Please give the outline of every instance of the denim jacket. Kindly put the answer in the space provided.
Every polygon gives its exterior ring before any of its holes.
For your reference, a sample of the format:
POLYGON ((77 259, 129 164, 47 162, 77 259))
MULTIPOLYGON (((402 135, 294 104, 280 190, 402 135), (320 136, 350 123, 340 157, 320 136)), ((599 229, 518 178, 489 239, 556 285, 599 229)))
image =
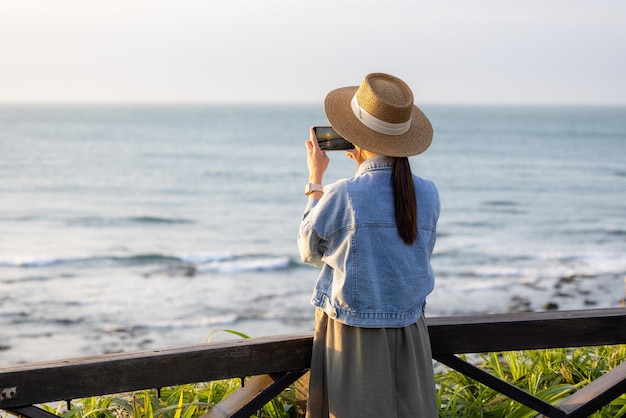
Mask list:
POLYGON ((434 276, 430 261, 435 244, 437 223, 440 210, 439 194, 434 183, 413 175, 416 190, 418 218, 418 239, 411 245, 405 244, 397 232, 391 178, 394 158, 377 156, 362 162, 354 177, 325 186, 323 197, 319 200, 310 200, 306 206, 298 237, 298 244, 302 262, 322 267, 310 302, 325 311, 331 318, 347 325, 372 328, 403 327, 416 322, 423 312, 427 295, 434 289, 434 276))

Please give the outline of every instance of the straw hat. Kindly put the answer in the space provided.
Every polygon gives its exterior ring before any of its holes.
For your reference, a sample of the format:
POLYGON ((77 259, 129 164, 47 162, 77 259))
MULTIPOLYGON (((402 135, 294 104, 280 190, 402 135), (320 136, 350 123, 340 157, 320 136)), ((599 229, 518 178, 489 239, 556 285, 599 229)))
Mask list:
POLYGON ((413 104, 413 95, 408 85, 397 77, 381 73, 374 73, 366 76, 360 86, 353 86, 341 88, 332 91, 325 97, 324 110, 332 127, 348 141, 362 148, 385 156, 402 157, 420 154, 428 148, 432 140, 433 132, 431 123, 419 108, 413 104))

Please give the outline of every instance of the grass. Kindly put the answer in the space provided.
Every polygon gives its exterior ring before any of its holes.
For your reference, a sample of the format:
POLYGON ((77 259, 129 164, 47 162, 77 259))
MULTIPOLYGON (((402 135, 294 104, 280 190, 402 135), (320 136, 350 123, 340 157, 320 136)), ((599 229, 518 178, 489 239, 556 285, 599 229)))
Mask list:
MULTIPOLYGON (((481 355, 473 362, 486 371, 550 403, 557 403, 572 393, 626 360, 626 345, 593 347, 488 353, 481 355)), ((55 405, 41 405, 45 410, 66 418, 107 418, 111 417, 156 418, 198 418, 226 396, 241 386, 241 379, 226 379, 220 381, 192 384, 153 390, 147 390, 124 394, 93 397, 73 401, 69 410, 65 401, 55 405)), ((436 375, 438 401, 440 410, 439 417, 451 417, 520 418, 537 416, 536 412, 453 370, 446 370, 436 375)), ((257 412, 256 417, 283 418, 296 417, 295 391, 293 385, 257 412)), ((595 418, 602 417, 626 417, 626 395, 622 395, 591 416, 595 418)))

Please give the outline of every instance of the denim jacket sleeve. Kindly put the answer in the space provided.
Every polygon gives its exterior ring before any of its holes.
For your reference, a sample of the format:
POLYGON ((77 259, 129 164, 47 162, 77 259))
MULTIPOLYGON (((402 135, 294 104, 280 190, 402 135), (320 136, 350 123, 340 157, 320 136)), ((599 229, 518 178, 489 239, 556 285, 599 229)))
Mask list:
POLYGON ((311 199, 306 205, 302 221, 300 225, 299 233, 297 241, 300 255, 302 262, 319 267, 324 265, 322 258, 326 247, 326 243, 316 232, 313 225, 310 220, 309 214, 319 201, 311 199))

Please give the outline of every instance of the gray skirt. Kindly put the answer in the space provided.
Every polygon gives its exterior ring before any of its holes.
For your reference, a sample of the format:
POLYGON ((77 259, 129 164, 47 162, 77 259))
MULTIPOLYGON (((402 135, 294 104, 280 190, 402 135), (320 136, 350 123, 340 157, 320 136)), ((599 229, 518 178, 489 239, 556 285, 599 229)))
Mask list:
POLYGON ((357 417, 437 417, 437 402, 430 342, 425 320, 423 316, 415 324, 402 328, 364 328, 345 325, 331 319, 319 307, 316 312, 307 416, 311 418, 334 417, 340 418, 357 417))

